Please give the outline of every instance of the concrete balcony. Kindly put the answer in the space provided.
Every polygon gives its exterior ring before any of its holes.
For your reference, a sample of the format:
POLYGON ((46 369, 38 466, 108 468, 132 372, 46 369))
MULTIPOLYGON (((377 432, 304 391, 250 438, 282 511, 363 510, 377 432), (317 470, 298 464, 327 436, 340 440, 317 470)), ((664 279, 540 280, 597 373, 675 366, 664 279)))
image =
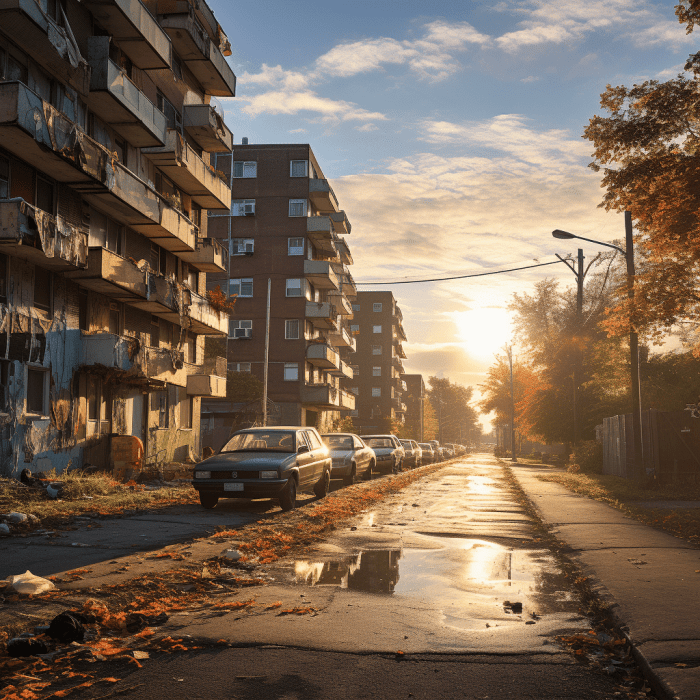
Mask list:
POLYGON ((90 67, 82 56, 72 36, 66 29, 42 12, 39 3, 34 0, 0 0, 0 24, 6 36, 15 38, 29 55, 44 69, 60 82, 69 85, 84 97, 88 95, 90 84, 90 67))
POLYGON ((127 303, 146 299, 148 293, 147 280, 147 274, 144 270, 140 270, 134 263, 107 249, 100 247, 90 247, 88 254, 88 263, 86 268, 79 271, 67 273, 66 277, 73 280, 81 286, 104 295, 110 298, 127 303))
POLYGON ((188 7, 186 12, 159 15, 160 25, 170 38, 174 49, 201 85, 205 92, 209 95, 235 97, 236 78, 221 51, 197 18, 193 7, 188 7))
POLYGON ((354 373, 350 365, 342 360, 340 360, 339 364, 336 368, 329 370, 329 373, 335 376, 343 377, 349 379, 353 379, 354 373))
POLYGON ((165 144, 166 130, 166 117, 109 57, 109 49, 110 37, 102 36, 88 37, 88 60, 92 70, 90 82, 90 93, 88 99, 88 105, 99 117, 132 145, 139 147, 159 146, 165 144))
POLYGON ((64 272, 83 268, 87 265, 88 249, 88 231, 69 224, 60 216, 54 217, 19 198, 0 201, 0 252, 24 259, 41 267, 64 272))
POLYGON ((149 298, 144 302, 131 304, 171 322, 186 327, 194 333, 200 335, 225 336, 228 332, 228 315, 223 312, 216 311, 209 302, 198 294, 187 289, 183 289, 170 280, 153 275, 149 275, 149 298))
POLYGON ((402 341, 407 341, 407 337, 401 321, 395 317, 393 324, 395 331, 395 336, 399 338, 402 341))
POLYGON ((112 36, 117 40, 122 51, 141 70, 170 68, 172 60, 171 40, 158 24, 155 18, 140 0, 81 0, 83 5, 91 12, 95 20, 112 36))
POLYGON ((339 286, 339 282, 330 262, 319 260, 304 260, 304 275, 317 289, 333 289, 337 290, 339 286))
POLYGON ((328 214, 332 223, 334 231, 339 234, 349 235, 351 232, 351 225, 344 211, 340 209, 340 211, 328 214))
POLYGON ((196 249, 192 252, 185 252, 178 255, 184 261, 201 272, 213 273, 224 272, 228 271, 229 259, 228 251, 216 238, 197 238, 196 243, 196 249))
POLYGON ((352 337, 347 329, 343 327, 340 327, 336 330, 328 333, 328 337, 331 343, 336 347, 345 347, 350 348, 354 353, 356 350, 356 339, 352 337))
POLYGON ((350 318, 353 316, 352 304, 342 292, 338 291, 328 292, 328 300, 336 306, 338 314, 350 318))
POLYGON ((401 310, 397 305, 396 307, 395 305, 393 315, 396 323, 396 319, 400 324, 403 320, 403 315, 401 310))
POLYGON ((82 129, 21 82, 0 82, 0 145, 57 181, 67 183, 81 194, 86 201, 102 210, 121 224, 131 227, 174 253, 194 250, 195 238, 195 226, 183 214, 172 207, 152 188, 121 164, 113 160, 109 150, 87 135, 82 129))
POLYGON ((139 339, 135 337, 117 335, 106 332, 90 333, 81 332, 81 351, 80 366, 98 367, 121 370, 137 376, 145 376, 145 360, 146 352, 139 339))
POLYGON ((337 325, 337 312, 333 304, 329 302, 318 302, 306 301, 305 317, 310 320, 316 328, 335 329, 337 325))
POLYGON ((208 374, 188 374, 186 382, 186 391, 188 395, 212 398, 226 398, 226 377, 208 374))
POLYGON ((336 252, 336 247, 333 238, 333 227, 329 216, 313 216, 307 218, 307 236, 317 249, 323 253, 329 255, 334 255, 336 252))
POLYGON ((188 134, 205 152, 232 152, 233 135, 225 124, 222 116, 209 104, 194 104, 183 106, 183 127, 188 134))
POLYGON ((392 363, 399 373, 404 373, 404 367, 402 363, 400 358, 396 356, 392 356, 392 363))
POLYGON ((333 262, 332 266, 340 282, 340 290, 344 295, 350 299, 356 298, 357 294, 357 289, 354 280, 347 267, 340 262, 333 262))
POLYGON ((354 395, 336 388, 327 384, 306 384, 301 386, 301 402, 304 404, 310 404, 325 408, 351 410, 355 409, 355 399, 354 395))
POLYGON ((331 346, 321 343, 312 343, 307 347, 306 354, 306 358, 308 362, 316 367, 333 370, 338 368, 341 361, 337 352, 331 346))
POLYGON ((314 178, 309 180, 309 196, 315 208, 321 212, 331 212, 336 213, 339 211, 337 199, 327 179, 314 178))
POLYGON ((197 204, 206 209, 230 209, 231 201, 231 191, 228 185, 210 166, 206 165, 202 159, 175 129, 167 129, 164 146, 142 148, 142 153, 151 161, 197 204))
POLYGON ((336 249, 340 258, 341 262, 347 265, 353 265, 353 259, 348 245, 344 238, 337 236, 339 237, 334 238, 336 249))
POLYGON ((343 410, 355 410, 356 404, 356 398, 354 394, 341 390, 339 400, 339 408, 343 410))
POLYGON ((407 356, 400 342, 396 342, 394 346, 395 352, 398 357, 402 359, 406 359, 408 357, 407 356))

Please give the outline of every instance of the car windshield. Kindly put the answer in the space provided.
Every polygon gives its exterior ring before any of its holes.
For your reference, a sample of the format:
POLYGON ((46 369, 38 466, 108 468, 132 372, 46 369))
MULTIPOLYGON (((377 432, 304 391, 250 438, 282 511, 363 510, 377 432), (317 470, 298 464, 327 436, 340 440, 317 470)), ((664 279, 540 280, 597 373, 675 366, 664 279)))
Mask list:
POLYGON ((349 436, 337 435, 321 435, 322 439, 329 448, 334 449, 349 450, 353 449, 353 438, 349 436))
POLYGON ((411 448, 412 447, 410 441, 402 440, 400 441, 403 447, 411 448))
POLYGON ((235 434, 223 448, 221 452, 262 451, 284 452, 291 453, 295 452, 295 436, 293 432, 287 431, 282 431, 272 430, 270 431, 260 431, 242 432, 235 434))
POLYGON ((369 446, 375 448, 392 447, 394 446, 390 438, 367 438, 365 441, 369 446))
POLYGON ((419 446, 420 447, 425 450, 431 450, 432 448, 432 446, 428 444, 424 443, 420 443, 419 446))

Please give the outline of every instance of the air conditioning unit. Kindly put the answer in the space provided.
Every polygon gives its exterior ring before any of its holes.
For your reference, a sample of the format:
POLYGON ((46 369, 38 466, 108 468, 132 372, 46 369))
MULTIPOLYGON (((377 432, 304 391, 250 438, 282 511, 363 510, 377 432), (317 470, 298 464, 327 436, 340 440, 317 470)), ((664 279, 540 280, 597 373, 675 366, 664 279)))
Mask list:
POLYGON ((251 216, 255 214, 255 204, 253 203, 249 203, 244 205, 244 215, 247 216, 251 216))
POLYGON ((240 339, 245 338, 252 338, 252 329, 238 328, 234 330, 234 338, 240 339))
POLYGON ((254 245, 253 243, 249 243, 245 245, 245 248, 243 252, 247 255, 252 255, 254 251, 254 245))

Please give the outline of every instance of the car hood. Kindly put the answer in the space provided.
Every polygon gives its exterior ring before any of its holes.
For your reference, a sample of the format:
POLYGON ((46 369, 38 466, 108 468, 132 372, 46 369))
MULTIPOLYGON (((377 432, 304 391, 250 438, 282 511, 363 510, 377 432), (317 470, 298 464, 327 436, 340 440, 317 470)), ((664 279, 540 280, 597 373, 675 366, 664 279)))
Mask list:
POLYGON ((277 454, 268 452, 241 452, 237 453, 224 453, 213 456, 197 464, 196 470, 222 470, 231 469, 255 471, 269 469, 287 468, 294 465, 296 458, 296 454, 282 453, 277 454))

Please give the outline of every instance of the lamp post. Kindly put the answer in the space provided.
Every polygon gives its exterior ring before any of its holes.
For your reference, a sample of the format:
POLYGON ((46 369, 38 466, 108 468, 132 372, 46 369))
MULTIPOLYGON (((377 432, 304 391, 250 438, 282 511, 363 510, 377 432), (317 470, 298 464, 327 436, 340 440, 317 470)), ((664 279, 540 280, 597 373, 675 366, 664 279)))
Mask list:
MULTIPOLYGON (((630 348, 632 405, 634 452, 634 466, 635 476, 639 478, 643 476, 642 451, 641 406, 639 364, 638 334, 630 322, 629 344, 630 348)), ((587 238, 557 229, 552 232, 552 236, 558 239, 577 239, 615 249, 625 256, 627 269, 627 283, 628 297, 631 301, 634 297, 634 281, 635 273, 632 222, 630 213, 625 211, 625 222, 626 242, 625 250, 616 245, 587 238)))

